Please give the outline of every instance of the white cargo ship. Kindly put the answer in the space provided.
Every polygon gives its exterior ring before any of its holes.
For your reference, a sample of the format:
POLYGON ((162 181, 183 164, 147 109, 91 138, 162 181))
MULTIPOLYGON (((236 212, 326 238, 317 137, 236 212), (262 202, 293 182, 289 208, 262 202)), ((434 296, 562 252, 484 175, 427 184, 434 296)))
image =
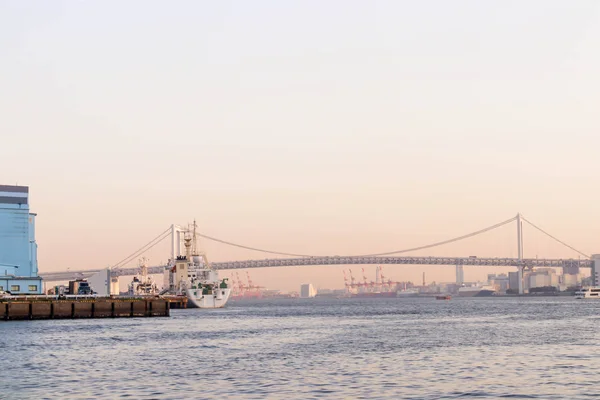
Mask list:
POLYGON ((491 296, 495 294, 496 290, 491 286, 471 286, 469 287, 463 287, 459 288, 458 292, 459 296, 464 297, 478 297, 491 296))
POLYGON ((186 290, 187 297, 197 308, 221 308, 225 306, 231 294, 232 289, 227 286, 226 279, 219 280, 218 272, 209 267, 193 264, 194 269, 190 270, 190 276, 191 288, 186 290))
POLYGON ((205 254, 197 251, 196 242, 196 223, 194 223, 192 232, 187 231, 184 239, 184 243, 186 250, 186 255, 177 257, 172 261, 173 265, 170 268, 170 274, 172 286, 177 294, 187 296, 189 306, 200 308, 221 308, 225 306, 230 297, 232 289, 228 286, 226 278, 219 279, 218 271, 211 267, 205 254))

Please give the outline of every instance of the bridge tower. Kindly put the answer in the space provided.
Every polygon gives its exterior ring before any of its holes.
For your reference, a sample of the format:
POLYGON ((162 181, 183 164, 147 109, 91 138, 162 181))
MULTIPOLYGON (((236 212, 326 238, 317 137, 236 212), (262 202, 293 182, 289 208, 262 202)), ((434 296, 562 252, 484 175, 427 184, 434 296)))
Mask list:
POLYGON ((456 264, 456 284, 458 285, 462 285, 464 282, 464 272, 463 265, 461 264, 456 264))
POLYGON ((182 255, 181 251, 181 247, 183 238, 182 233, 184 233, 184 229, 177 225, 173 224, 171 226, 171 260, 175 260, 177 256, 182 255))
MULTIPOLYGON (((522 226, 523 228, 521 215, 519 212, 516 217, 517 227, 517 239, 518 259, 520 264, 522 263, 523 257, 523 235, 522 226)), ((523 279, 524 265, 519 265, 518 268, 518 286, 519 284, 518 291, 520 295, 524 293, 523 283, 523 279)))

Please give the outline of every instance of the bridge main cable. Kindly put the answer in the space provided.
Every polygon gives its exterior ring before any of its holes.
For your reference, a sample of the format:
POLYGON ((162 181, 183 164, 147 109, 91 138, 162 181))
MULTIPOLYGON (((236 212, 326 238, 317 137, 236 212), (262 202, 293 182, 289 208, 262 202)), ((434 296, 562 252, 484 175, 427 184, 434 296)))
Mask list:
POLYGON ((514 217, 507 220, 483 229, 464 235, 454 238, 438 242, 431 244, 407 249, 389 252, 371 254, 356 256, 359 257, 364 257, 381 256, 404 253, 422 250, 432 248, 466 239, 471 237, 476 236, 495 229, 515 221, 518 217, 514 217))
POLYGON ((216 238, 197 232, 196 231, 196 235, 203 238, 213 241, 228 245, 235 247, 256 251, 261 252, 272 254, 289 256, 296 257, 321 257, 323 256, 318 256, 299 254, 280 252, 267 250, 251 247, 230 242, 216 238))
MULTIPOLYGON (((483 229, 464 235, 458 237, 427 245, 406 249, 373 254, 350 256, 353 257, 363 257, 380 256, 404 253, 426 249, 443 245, 466 239, 498 228, 515 221, 518 217, 513 217, 507 220, 483 229)), ((309 255, 289 253, 266 250, 242 245, 230 242, 216 238, 197 232, 196 235, 203 238, 228 245, 255 251, 273 254, 296 257, 325 257, 323 256, 309 255)))
POLYGON ((122 260, 111 267, 113 269, 122 267, 136 257, 140 255, 149 250, 165 239, 170 236, 170 232, 171 228, 168 228, 152 240, 122 260))
POLYGON ((521 215, 521 219, 528 223, 529 225, 538 230, 559 243, 579 254, 585 257, 586 258, 590 258, 590 256, 582 252, 562 241, 545 231, 531 222, 521 215))

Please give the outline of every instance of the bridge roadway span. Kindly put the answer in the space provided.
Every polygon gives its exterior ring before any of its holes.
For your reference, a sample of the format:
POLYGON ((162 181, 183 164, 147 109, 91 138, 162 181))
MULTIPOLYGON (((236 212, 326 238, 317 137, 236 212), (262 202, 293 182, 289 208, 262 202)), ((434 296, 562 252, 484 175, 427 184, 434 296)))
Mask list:
MULTIPOLYGON (((380 264, 419 265, 444 265, 522 267, 528 268, 543 267, 565 267, 578 266, 582 268, 592 268, 592 259, 526 259, 520 260, 516 258, 438 257, 397 257, 353 256, 335 257, 328 257, 279 258, 274 259, 216 262, 211 263, 214 269, 222 270, 274 267, 297 266, 353 265, 380 264)), ((89 277, 101 269, 76 271, 40 273, 41 277, 48 281, 68 280, 77 277, 89 277)), ((111 276, 131 276, 139 273, 139 267, 112 269, 111 276)), ((150 274, 162 274, 166 266, 154 266, 147 269, 150 274)))

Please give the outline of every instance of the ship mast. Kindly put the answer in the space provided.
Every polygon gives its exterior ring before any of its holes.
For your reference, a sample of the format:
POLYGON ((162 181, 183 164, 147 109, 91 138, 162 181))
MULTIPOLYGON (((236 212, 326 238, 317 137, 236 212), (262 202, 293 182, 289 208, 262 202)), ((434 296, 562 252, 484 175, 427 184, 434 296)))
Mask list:
POLYGON ((140 262, 140 269, 141 281, 145 284, 148 279, 148 267, 147 263, 148 259, 146 257, 142 257, 141 261, 140 262))
POLYGON ((194 218, 193 225, 193 237, 192 235, 193 240, 192 253, 193 256, 197 256, 198 255, 197 244, 197 239, 196 228, 197 226, 196 221, 194 218))
POLYGON ((197 225, 196 221, 194 218, 192 233, 193 240, 192 253, 193 256, 199 256, 202 258, 205 268, 206 268, 210 269, 211 267, 206 254, 204 251, 200 251, 198 250, 197 241, 197 237, 198 235, 196 231, 197 225))
POLYGON ((186 257, 189 263, 191 260, 191 243, 189 243, 193 240, 189 237, 189 234, 184 237, 184 244, 186 251, 186 257))

